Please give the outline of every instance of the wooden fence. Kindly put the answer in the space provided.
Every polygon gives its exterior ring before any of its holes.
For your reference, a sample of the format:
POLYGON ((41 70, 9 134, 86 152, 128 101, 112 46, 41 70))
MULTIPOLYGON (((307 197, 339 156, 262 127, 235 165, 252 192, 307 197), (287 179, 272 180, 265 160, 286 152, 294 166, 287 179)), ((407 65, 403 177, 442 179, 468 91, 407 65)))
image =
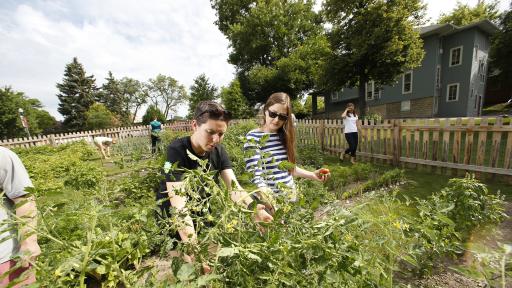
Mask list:
MULTIPOLYGON (((505 125, 502 118, 493 118, 493 122, 486 118, 461 118, 453 119, 407 119, 376 121, 359 121, 360 127, 359 136, 358 155, 369 160, 377 160, 398 166, 410 165, 414 166, 439 167, 468 171, 493 173, 512 176, 512 120, 505 125)), ((118 138, 121 142, 124 138, 149 136, 150 131, 148 126, 135 126, 100 130, 38 136, 27 138, 19 138, 0 141, 0 146, 11 147, 28 147, 44 145, 55 145, 84 140, 91 143, 95 136, 106 136, 118 138)), ((342 120, 298 120, 297 125, 297 143, 318 145, 323 150, 332 154, 341 155, 348 146, 344 137, 342 120)), ((164 129, 178 131, 191 131, 191 124, 187 120, 168 125, 164 125, 164 129)), ((247 120, 236 120, 232 122, 242 122, 247 120)))
MULTIPOLYGON (((29 147, 45 145, 51 145, 56 146, 62 144, 84 140, 90 143, 92 143, 94 137, 99 136, 104 136, 116 138, 121 141, 124 139, 134 137, 140 137, 144 136, 149 137, 150 129, 144 125, 138 125, 140 126, 114 128, 110 129, 95 130, 91 131, 86 131, 38 136, 18 138, 4 140, 0 140, 0 146, 9 147, 9 148, 22 147, 28 148, 29 147)), ((163 124, 164 130, 167 129, 175 131, 191 131, 191 125, 189 121, 181 121, 170 124, 164 125, 163 124)))
MULTIPOLYGON (((487 118, 457 118, 455 119, 408 119, 376 121, 360 121, 358 155, 367 159, 383 161, 398 166, 410 166, 441 167, 466 171, 483 172, 512 176, 512 123, 503 124, 503 118, 495 118, 492 122, 487 118)), ((298 143, 319 145, 323 150, 340 156, 348 146, 343 134, 343 127, 342 120, 299 120, 297 127, 298 143)))

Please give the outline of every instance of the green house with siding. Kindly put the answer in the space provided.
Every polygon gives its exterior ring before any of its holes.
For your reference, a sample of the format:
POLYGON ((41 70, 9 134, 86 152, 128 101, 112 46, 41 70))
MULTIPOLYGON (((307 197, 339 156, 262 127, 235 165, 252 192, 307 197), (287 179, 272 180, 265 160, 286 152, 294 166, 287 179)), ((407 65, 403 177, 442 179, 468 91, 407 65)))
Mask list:
MULTIPOLYGON (((385 118, 468 117, 480 115, 484 101, 488 58, 490 47, 490 37, 498 31, 498 27, 487 19, 473 24, 460 27, 450 24, 438 24, 420 28, 420 35, 423 40, 425 53, 421 66, 406 72, 399 77, 394 85, 378 87, 373 81, 366 83, 365 88, 368 112, 378 114, 385 118)), ((331 92, 324 95, 325 111, 317 111, 316 102, 320 96, 314 96, 313 107, 314 118, 340 118, 347 102, 356 102, 358 95, 358 88, 354 87, 331 92)))

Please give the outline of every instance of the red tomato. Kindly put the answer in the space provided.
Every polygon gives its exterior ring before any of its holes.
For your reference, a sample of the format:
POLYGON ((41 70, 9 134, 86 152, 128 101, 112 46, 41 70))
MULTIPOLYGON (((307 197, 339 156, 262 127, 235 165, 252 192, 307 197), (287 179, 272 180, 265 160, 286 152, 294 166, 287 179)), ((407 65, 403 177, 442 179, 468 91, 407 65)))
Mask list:
POLYGON ((329 169, 325 168, 323 168, 319 170, 320 174, 325 174, 323 175, 328 174, 330 173, 329 169))

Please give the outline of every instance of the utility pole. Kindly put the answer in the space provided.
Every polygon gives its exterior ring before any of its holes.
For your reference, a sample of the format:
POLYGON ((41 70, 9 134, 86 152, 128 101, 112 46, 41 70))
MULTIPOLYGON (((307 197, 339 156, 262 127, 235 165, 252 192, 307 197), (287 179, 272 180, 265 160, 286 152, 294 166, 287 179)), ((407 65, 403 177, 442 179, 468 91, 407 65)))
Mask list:
POLYGON ((22 124, 29 138, 31 137, 29 130, 29 127, 27 119, 24 115, 24 110, 21 108, 18 109, 18 110, 22 124))

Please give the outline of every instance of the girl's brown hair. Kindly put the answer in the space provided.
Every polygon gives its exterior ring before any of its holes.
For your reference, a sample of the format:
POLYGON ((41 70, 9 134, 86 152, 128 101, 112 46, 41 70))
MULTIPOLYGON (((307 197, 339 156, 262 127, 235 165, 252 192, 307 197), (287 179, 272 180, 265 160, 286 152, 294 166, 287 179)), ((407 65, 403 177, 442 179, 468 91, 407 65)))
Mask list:
POLYGON ((355 108, 355 105, 354 104, 350 102, 351 103, 348 103, 346 107, 348 108, 348 107, 352 106, 353 108, 352 112, 348 112, 347 114, 350 114, 348 113, 355 115, 353 116, 358 116, 357 112, 355 108))
POLYGON ((288 118, 283 125, 278 131, 278 134, 282 142, 286 149, 287 153, 288 161, 294 164, 296 163, 295 150, 295 132, 293 124, 292 113, 292 106, 291 101, 289 95, 283 92, 272 93, 268 99, 266 103, 263 108, 263 124, 265 124, 266 118, 265 114, 268 110, 268 108, 275 104, 282 104, 286 106, 286 111, 288 118))

